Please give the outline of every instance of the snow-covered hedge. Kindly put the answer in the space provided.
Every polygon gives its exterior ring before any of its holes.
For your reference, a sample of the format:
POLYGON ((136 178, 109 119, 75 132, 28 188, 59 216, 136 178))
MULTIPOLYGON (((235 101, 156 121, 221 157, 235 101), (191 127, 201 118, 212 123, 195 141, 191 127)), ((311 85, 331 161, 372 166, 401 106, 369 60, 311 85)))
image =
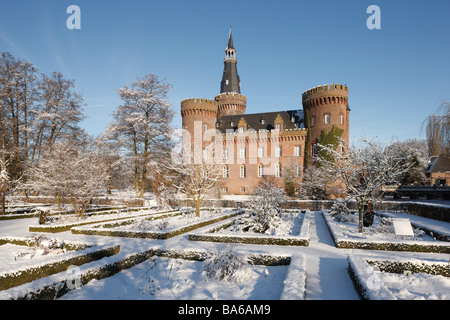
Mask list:
POLYGON ((0 273, 0 290, 8 289, 17 286, 67 270, 69 266, 77 266, 117 254, 120 250, 120 245, 104 245, 102 246, 89 247, 80 251, 70 252, 61 255, 57 255, 44 262, 38 262, 35 264, 9 270, 5 270, 0 273))
POLYGON ((231 219, 219 224, 217 224, 210 228, 206 228, 193 233, 189 233, 188 238, 192 241, 207 241, 212 242, 235 243, 271 245, 298 246, 308 246, 310 238, 309 228, 310 226, 310 211, 307 210, 303 219, 298 236, 278 236, 262 234, 216 234, 217 231, 231 226, 235 223, 235 219, 231 219))
POLYGON ((387 256, 385 257, 381 256, 369 257, 357 254, 350 254, 348 257, 349 270, 353 280, 362 298, 369 300, 397 300, 398 298, 393 291, 388 288, 382 281, 380 271, 384 272, 404 274, 415 273, 424 273, 449 277, 450 273, 448 266, 448 261, 432 261, 417 259, 410 259, 387 256))
POLYGON ((128 219, 132 217, 148 215, 153 215, 157 213, 155 212, 144 213, 137 212, 134 214, 127 214, 127 212, 134 211, 138 211, 135 209, 128 209, 124 210, 112 210, 99 212, 88 219, 81 220, 74 222, 62 223, 58 224, 38 225, 33 225, 29 226, 29 232, 37 232, 56 233, 68 231, 74 227, 97 223, 128 219), (113 215, 121 214, 125 215, 121 217, 115 216, 108 217, 108 215, 113 215), (106 215, 102 217, 97 217, 103 214, 106 215))
MULTIPOLYGON (((150 248, 144 251, 129 253, 121 253, 79 266, 76 273, 76 285, 69 285, 74 283, 73 275, 68 272, 62 272, 15 287, 6 290, 0 291, 0 300, 17 299, 54 299, 60 297, 71 290, 78 288, 93 280, 99 280, 113 275, 121 271, 134 266, 156 255, 170 258, 190 260, 203 261, 207 258, 208 252, 205 250, 190 250, 184 249, 178 250, 154 248, 150 248)), ((283 265, 289 265, 287 277, 284 281, 284 287, 282 295, 282 299, 303 299, 305 290, 306 269, 305 258, 303 255, 294 255, 296 256, 282 255, 276 256, 272 255, 250 254, 246 257, 255 265, 268 265, 272 266, 283 265)))
POLYGON ((450 242, 434 241, 397 240, 381 240, 359 239, 351 239, 344 236, 340 230, 340 226, 338 222, 330 216, 325 209, 322 213, 328 228, 337 248, 356 249, 378 250, 393 251, 431 252, 442 253, 450 253, 450 242))
MULTIPOLYGON (((89 227, 77 227, 71 229, 73 234, 95 235, 104 236, 123 237, 134 238, 157 239, 163 240, 209 225, 243 213, 242 209, 228 214, 221 214, 214 218, 202 220, 177 227, 167 229, 166 231, 140 230, 115 230, 115 227, 125 224, 129 224, 135 221, 135 218, 122 221, 115 224, 108 223, 106 224, 99 224, 89 227)), ((178 212, 174 213, 159 215, 155 215, 154 219, 160 219, 175 215, 182 214, 178 212)))

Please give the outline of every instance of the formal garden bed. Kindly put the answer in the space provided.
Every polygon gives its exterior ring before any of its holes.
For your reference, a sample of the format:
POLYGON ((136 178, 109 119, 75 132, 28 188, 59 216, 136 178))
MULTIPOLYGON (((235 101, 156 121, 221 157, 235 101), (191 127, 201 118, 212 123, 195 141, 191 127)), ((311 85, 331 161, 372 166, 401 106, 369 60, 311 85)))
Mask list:
POLYGON ((254 219, 258 219, 251 212, 215 225, 189 234, 189 240, 194 241, 204 241, 234 243, 256 244, 275 245, 300 246, 308 246, 310 237, 309 233, 310 221, 310 210, 284 210, 271 221, 271 227, 266 230, 262 231, 259 223, 254 219))
POLYGON ((280 299, 295 300, 304 299, 306 279, 306 267, 304 255, 286 256, 273 256, 237 253, 233 248, 228 247, 220 252, 161 250, 153 250, 154 255, 133 267, 108 278, 102 279, 100 284, 94 280, 79 290, 74 290, 65 295, 61 299, 112 299, 135 299, 162 300, 169 299, 196 300, 227 299, 232 300, 257 299, 276 300, 280 299), (263 289, 270 287, 271 291, 263 289))
POLYGON ((117 245, 112 245, 94 246, 76 242, 69 242, 43 236, 34 236, 29 238, 7 237, 0 238, 0 290, 4 290, 30 282, 62 271, 66 271, 70 266, 77 266, 109 256, 119 253, 120 247, 117 245))
POLYGON ((205 226, 237 215, 242 214, 243 210, 239 209, 202 209, 198 218, 193 210, 188 210, 176 211, 159 214, 155 214, 149 217, 144 217, 136 218, 110 223, 101 223, 86 227, 80 227, 72 228, 72 233, 79 234, 124 237, 154 239, 167 239, 205 226))
POLYGON ((349 270, 355 284, 362 298, 370 300, 412 300, 416 299, 425 300, 450 300, 450 276, 449 261, 446 259, 425 259, 401 258, 381 255, 369 256, 358 254, 350 254, 348 258, 349 270))
POLYGON ((15 287, 0 292, 0 299, 65 299, 284 299, 295 300, 304 299, 306 279, 306 264, 304 255, 273 255, 237 253, 234 248, 227 247, 227 249, 213 252, 209 251, 183 249, 179 250, 154 248, 107 257, 78 267, 75 274, 76 278, 68 272, 62 272, 15 287), (264 290, 269 285, 272 290, 264 290))
POLYGON ((417 227, 413 228, 414 236, 408 236, 396 235, 393 225, 393 219, 389 217, 383 217, 377 214, 374 215, 373 224, 368 227, 363 227, 363 232, 359 232, 358 221, 358 213, 352 212, 345 214, 330 214, 330 210, 323 210, 322 213, 337 248, 380 250, 395 251, 433 252, 442 253, 450 253, 450 242, 445 241, 441 241, 428 234, 423 230, 417 227))
POLYGON ((29 232, 40 232, 55 233, 67 231, 74 227, 79 226, 104 222, 114 221, 132 218, 152 215, 169 212, 175 212, 175 210, 165 211, 160 211, 144 208, 128 208, 124 209, 120 209, 97 211, 80 216, 73 214, 51 215, 46 218, 45 224, 29 225, 29 232))

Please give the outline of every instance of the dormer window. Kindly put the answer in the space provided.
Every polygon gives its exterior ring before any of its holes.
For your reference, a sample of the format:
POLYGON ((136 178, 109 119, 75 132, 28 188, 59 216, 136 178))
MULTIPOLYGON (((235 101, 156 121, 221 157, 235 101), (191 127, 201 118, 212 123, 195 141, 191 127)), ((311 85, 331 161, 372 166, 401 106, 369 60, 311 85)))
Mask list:
POLYGON ((234 127, 235 126, 235 122, 233 121, 231 121, 230 124, 230 126, 234 127))
POLYGON ((276 124, 276 131, 281 131, 281 124, 276 124))
POLYGON ((244 133, 244 128, 245 127, 241 126, 239 128, 239 133, 244 133))
POLYGON ((295 123, 295 116, 292 116, 291 118, 291 122, 295 123))
POLYGON ((261 124, 265 124, 266 122, 266 120, 265 119, 261 119, 261 124))

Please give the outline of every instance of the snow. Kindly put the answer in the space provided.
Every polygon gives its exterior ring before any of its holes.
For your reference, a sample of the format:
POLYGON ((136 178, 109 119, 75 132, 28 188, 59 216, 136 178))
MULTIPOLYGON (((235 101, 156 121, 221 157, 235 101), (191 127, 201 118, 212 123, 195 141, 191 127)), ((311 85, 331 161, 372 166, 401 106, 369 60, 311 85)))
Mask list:
MULTIPOLYGON (((93 280, 87 284, 64 295, 61 299, 235 299, 241 300, 260 299, 351 300, 356 300, 360 298, 349 272, 349 263, 356 261, 359 278, 365 281, 376 273, 381 284, 378 290, 371 290, 371 299, 450 299, 450 291, 447 278, 425 274, 402 275, 382 272, 367 274, 367 259, 378 260, 381 253, 383 260, 429 261, 440 263, 448 262, 449 254, 418 252, 377 251, 354 249, 340 249, 336 247, 321 212, 310 212, 310 242, 308 247, 297 247, 268 245, 232 244, 240 254, 283 256, 291 257, 290 266, 253 266, 251 280, 244 283, 232 283, 207 279, 202 274, 202 262, 164 257, 154 257, 102 280, 93 280), (365 259, 355 259, 356 254, 365 259)), ((187 233, 165 240, 124 238, 73 234, 67 231, 56 234, 57 237, 65 241, 74 241, 98 246, 120 244, 120 253, 109 257, 80 266, 81 273, 114 263, 134 254, 151 249, 210 252, 217 250, 225 250, 228 244, 220 243, 189 241, 187 233)), ((66 279, 64 273, 60 273, 0 292, 0 299, 22 295, 45 285, 57 283, 66 279)), ((0 237, 30 237, 28 226, 36 224, 37 218, 0 221, 0 237)), ((450 228, 439 221, 417 219, 421 217, 406 215, 413 224, 418 220, 431 226, 435 225, 450 234, 450 228)), ((405 214, 389 213, 389 215, 405 219, 405 214)), ((14 250, 9 246, 2 245, 0 250, 14 250)))

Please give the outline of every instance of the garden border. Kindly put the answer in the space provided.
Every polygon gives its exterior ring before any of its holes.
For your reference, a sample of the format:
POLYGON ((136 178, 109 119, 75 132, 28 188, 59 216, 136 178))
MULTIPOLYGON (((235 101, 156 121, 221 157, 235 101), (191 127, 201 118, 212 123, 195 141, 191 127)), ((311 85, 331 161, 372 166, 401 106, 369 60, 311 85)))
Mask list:
MULTIPOLYGON (((101 223, 88 227, 75 227, 71 229, 73 234, 94 235, 101 236, 122 237, 133 238, 165 240, 184 233, 230 218, 243 213, 243 210, 238 210, 229 214, 224 214, 214 218, 188 224, 175 228, 170 229, 166 232, 154 231, 150 230, 146 231, 136 230, 114 230, 114 226, 130 223, 139 217, 136 217, 112 224, 107 222, 108 227, 100 229, 96 228, 105 224, 101 223)), ((162 215, 154 218, 155 219, 160 219, 170 216, 168 215, 162 215)), ((180 212, 172 215, 178 215, 182 213, 180 212)))
MULTIPOLYGON (((135 215, 131 215, 126 217, 118 217, 109 219, 105 219, 93 220, 82 222, 83 221, 77 222, 71 222, 62 224, 48 225, 29 225, 29 232, 41 232, 56 233, 68 231, 72 228, 91 224, 103 223, 115 221, 120 220, 133 219, 138 217, 142 217, 157 214, 171 212, 177 212, 177 210, 168 210, 170 211, 153 212, 145 214, 140 214, 136 213, 135 215)), ((132 209, 128 208, 128 209, 122 211, 116 210, 109 210, 104 213, 105 215, 110 214, 118 214, 122 212, 126 212, 135 211, 146 210, 142 208, 137 209, 133 208, 132 209)), ((103 212, 98 212, 94 215, 99 215, 103 212)))
POLYGON ((397 300, 397 298, 379 279, 376 268, 381 271, 397 273, 401 273, 404 271, 419 272, 423 272, 431 274, 442 275, 448 277, 450 276, 448 266, 448 262, 444 261, 436 261, 425 263, 426 259, 414 258, 393 258, 389 256, 378 255, 369 257, 361 254, 349 254, 347 258, 349 267, 349 272, 354 283, 362 299, 369 300, 397 300))
POLYGON ((444 243, 438 240, 432 243, 427 241, 399 240, 392 240, 388 241, 378 240, 363 240, 363 241, 345 238, 341 232, 337 222, 332 219, 327 212, 327 210, 322 210, 321 213, 324 219, 337 248, 352 249, 380 250, 389 251, 399 251, 422 252, 445 253, 450 253, 450 242, 444 243))
MULTIPOLYGON (((66 253, 63 255, 50 258, 49 261, 36 263, 36 265, 27 266, 0 272, 0 290, 5 290, 14 287, 67 270, 69 266, 78 266, 110 256, 117 254, 120 250, 120 245, 112 245, 90 246, 86 245, 85 248, 80 247, 78 251, 66 253)), ((28 246, 26 238, 2 238, 2 245, 8 243, 19 245, 23 244, 28 246)), ((72 246, 82 246, 79 244, 75 244, 72 246)))
MULTIPOLYGON (((153 247, 141 252, 125 254, 118 259, 114 257, 109 257, 80 267, 77 275, 79 280, 79 285, 83 286, 93 279, 100 280, 113 275, 121 271, 132 267, 154 256, 158 256, 179 259, 202 261, 206 259, 208 252, 204 249, 200 250, 176 249, 162 249, 153 247)), ((281 255, 249 254, 248 257, 254 264, 272 266, 280 266, 285 265, 289 266, 286 277, 283 282, 283 289, 281 295, 281 300, 301 300, 305 298, 306 278, 306 260, 304 254, 286 255, 281 255)), ((30 284, 14 287, 0 292, 0 300, 52 300, 60 297, 75 288, 67 286, 68 281, 72 280, 66 272, 61 272, 45 278, 39 279, 30 284)))
POLYGON ((222 242, 220 243, 236 243, 249 244, 270 245, 297 246, 309 246, 310 236, 310 219, 311 211, 306 209, 302 224, 300 227, 300 232, 298 236, 282 236, 260 235, 241 235, 223 234, 217 235, 212 233, 218 230, 232 225, 237 218, 231 219, 220 224, 216 225, 211 228, 198 231, 199 232, 189 233, 188 238, 191 241, 222 242))

